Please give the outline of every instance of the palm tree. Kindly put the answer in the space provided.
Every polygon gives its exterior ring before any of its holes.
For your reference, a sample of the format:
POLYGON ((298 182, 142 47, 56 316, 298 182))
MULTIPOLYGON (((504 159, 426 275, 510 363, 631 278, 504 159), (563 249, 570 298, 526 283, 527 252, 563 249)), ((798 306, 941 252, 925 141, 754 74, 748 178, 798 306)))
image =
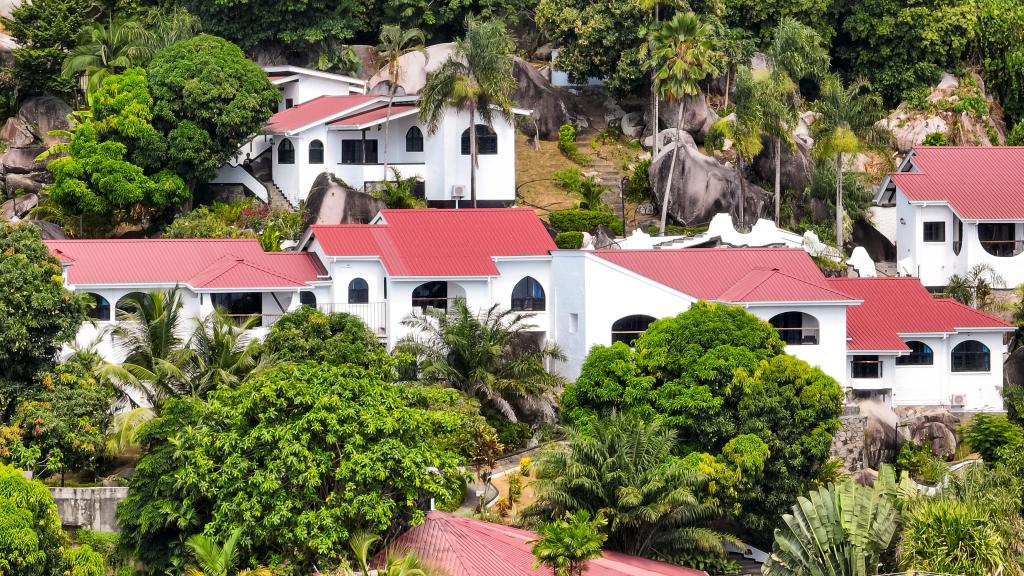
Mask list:
POLYGON ((149 33, 139 22, 132 20, 112 19, 105 25, 98 23, 83 29, 78 46, 70 53, 64 63, 63 73, 68 76, 85 73, 88 79, 86 91, 87 95, 98 89, 105 77, 145 63, 151 54, 148 44, 149 33))
POLYGON ((538 500, 522 513, 527 517, 538 519, 555 519, 577 510, 586 510, 592 515, 603 514, 608 520, 608 547, 628 554, 649 557, 656 552, 660 555, 689 551, 724 554, 723 542, 734 538, 707 528, 707 524, 716 518, 718 510, 700 499, 697 494, 704 488, 705 478, 672 454, 676 444, 676 434, 659 421, 647 421, 630 414, 612 414, 609 418, 594 421, 586 428, 571 429, 568 434, 568 446, 541 455, 534 489, 538 500))
POLYGON ((264 567, 234 571, 238 561, 238 553, 237 546, 243 530, 239 528, 232 532, 223 545, 219 545, 210 537, 200 534, 190 536, 186 541, 186 545, 194 559, 196 564, 190 566, 186 569, 185 576, 250 576, 272 576, 272 571, 264 567))
POLYGON ((821 85, 821 94, 814 107, 820 116, 811 127, 815 141, 814 151, 820 158, 834 158, 836 170, 836 237, 839 250, 843 249, 843 228, 844 224, 843 193, 844 155, 856 153, 873 144, 879 144, 892 137, 887 129, 876 124, 883 114, 881 100, 877 94, 869 92, 870 86, 866 81, 858 80, 845 87, 837 76, 826 76, 821 85))
POLYGON ((544 366, 549 359, 561 360, 565 357, 556 345, 531 346, 527 341, 525 333, 534 327, 528 321, 535 315, 531 313, 503 310, 496 304, 479 314, 469 308, 464 298, 455 298, 448 311, 428 308, 421 314, 410 315, 401 323, 420 335, 408 337, 399 342, 397 349, 415 355, 419 361, 419 378, 460 390, 475 397, 513 422, 518 422, 523 410, 538 411, 549 419, 554 417, 551 392, 561 381, 559 377, 548 372, 544 366))
POLYGON ((381 187, 371 193, 372 196, 383 202, 386 207, 390 209, 408 209, 421 207, 424 203, 412 193, 417 181, 416 177, 402 178, 399 172, 395 169, 391 168, 392 173, 394 178, 393 182, 386 179, 382 182, 381 187))
POLYGON ((404 55, 413 52, 422 52, 426 58, 424 33, 417 28, 403 30, 399 25, 384 25, 381 30, 380 37, 380 42, 376 48, 387 74, 390 84, 388 92, 388 104, 384 127, 384 145, 383 152, 385 180, 388 173, 388 155, 389 127, 393 100, 400 82, 401 68, 398 60, 404 55))
POLYGON ((219 310, 207 317, 195 319, 195 327, 186 349, 188 361, 185 371, 192 394, 201 398, 221 386, 235 386, 250 374, 264 370, 274 364, 272 356, 268 354, 261 354, 259 343, 246 332, 261 321, 256 315, 237 322, 219 310))
POLYGON ((966 275, 952 275, 949 279, 943 295, 964 304, 985 311, 992 311, 999 307, 999 302, 992 298, 992 288, 1000 288, 1005 286, 1005 280, 990 264, 980 263, 969 269, 966 275))
POLYGON ((118 412, 113 417, 106 435, 106 446, 109 453, 116 456, 124 456, 137 451, 139 447, 138 433, 143 424, 155 418, 155 414, 151 408, 145 407, 138 407, 130 410, 118 412))
POLYGON ((365 575, 369 574, 369 568, 370 552, 373 546, 381 540, 380 536, 366 530, 362 530, 353 533, 350 537, 349 542, 349 546, 361 574, 365 575))
POLYGON ((775 531, 772 553, 762 567, 763 576, 813 576, 827 574, 834 576, 874 576, 880 573, 883 565, 892 556, 888 553, 895 541, 900 519, 895 496, 888 485, 892 485, 892 471, 890 467, 873 487, 863 486, 851 479, 826 487, 821 487, 798 499, 790 514, 785 514, 782 519, 783 526, 775 531))
POLYGON ((477 135, 476 127, 478 119, 492 129, 495 112, 511 124, 512 120, 512 94, 516 86, 512 58, 514 44, 501 20, 479 21, 468 18, 466 37, 457 40, 450 56, 427 80, 420 98, 420 117, 427 125, 428 133, 435 134, 449 108, 469 113, 470 189, 473 209, 477 207, 476 170, 478 166, 477 135))
POLYGON ((539 539, 532 541, 532 551, 536 559, 535 566, 543 565, 552 568, 553 576, 582 576, 586 570, 588 561, 602 556, 604 543, 607 537, 600 530, 607 522, 600 516, 592 520, 587 510, 580 510, 573 514, 566 513, 564 518, 542 525, 538 530, 539 539))
POLYGON ((178 42, 192 38, 199 33, 201 26, 200 20, 183 8, 175 7, 168 12, 158 15, 150 33, 145 40, 150 56, 169 46, 178 42))
POLYGON ((657 67, 654 76, 655 92, 678 104, 676 124, 676 148, 673 154, 662 203, 660 235, 664 236, 667 219, 667 212, 672 180, 682 144, 681 136, 683 116, 685 108, 685 97, 702 94, 699 83, 709 76, 718 72, 715 62, 717 56, 711 45, 713 35, 711 29, 693 12, 677 13, 671 20, 659 25, 653 32, 653 56, 657 67))
POLYGON ((187 380, 186 369, 190 355, 184 348, 181 332, 183 302, 177 288, 168 291, 159 290, 146 294, 137 293, 129 295, 121 300, 126 303, 117 312, 119 322, 112 331, 112 340, 124 355, 124 360, 120 365, 107 363, 99 368, 100 375, 115 384, 126 403, 135 406, 137 401, 132 397, 132 392, 140 392, 157 414, 164 401, 170 397, 191 393, 187 380))

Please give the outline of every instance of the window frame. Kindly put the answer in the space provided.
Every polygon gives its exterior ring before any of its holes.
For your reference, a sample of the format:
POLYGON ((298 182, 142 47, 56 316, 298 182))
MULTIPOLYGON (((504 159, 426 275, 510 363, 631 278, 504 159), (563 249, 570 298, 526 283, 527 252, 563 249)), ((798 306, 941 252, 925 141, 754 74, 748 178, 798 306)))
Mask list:
POLYGON ((527 275, 517 282, 512 291, 510 309, 514 311, 540 312, 546 310, 546 293, 541 283, 531 276, 527 275))
POLYGON ((414 125, 407 130, 405 137, 406 153, 420 153, 424 151, 424 137, 421 129, 418 126, 414 125))
POLYGON ((771 317, 768 321, 776 330, 780 338, 787 346, 808 345, 820 345, 820 321, 812 315, 799 311, 790 310, 771 317), (793 322, 794 318, 799 319, 799 323, 793 322), (814 324, 808 322, 808 319, 812 320, 814 324))
POLYGON ((324 158, 325 150, 323 142, 318 139, 314 139, 309 144, 307 153, 308 157, 308 162, 310 165, 319 164, 324 164, 324 158), (318 153, 318 157, 314 159, 314 153, 318 153))
POLYGON ((930 366, 934 365, 934 351, 930 346, 923 342, 914 340, 904 342, 911 350, 912 353, 896 357, 895 364, 898 366, 930 366), (917 350, 916 345, 923 347, 923 350, 917 350))
POLYGON ((851 371, 851 379, 868 379, 874 380, 882 378, 882 361, 878 355, 855 355, 850 359, 851 371), (858 367, 874 366, 873 375, 866 375, 870 372, 863 372, 859 374, 858 367))
POLYGON ((991 372, 991 351, 989 347, 983 343, 977 340, 964 340, 953 347, 950 353, 950 368, 951 372, 960 373, 984 373, 991 372), (970 358, 984 358, 983 367, 979 366, 964 365, 964 361, 970 358), (957 351, 962 347, 972 343, 976 344, 982 348, 976 351, 957 351))
POLYGON ((926 243, 946 243, 946 221, 923 221, 922 236, 922 241, 926 243), (939 226, 940 234, 936 235, 934 233, 939 226), (933 231, 930 238, 929 230, 933 231))
POLYGON ((101 294, 93 292, 86 292, 90 296, 95 305, 89 309, 87 313, 87 317, 94 320, 109 322, 113 318, 111 317, 112 307, 109 299, 101 294))
POLYGON ((347 298, 349 304, 365 304, 369 303, 369 287, 367 281, 361 277, 356 277, 349 282, 347 290, 347 298))
POLYGON ((427 307, 447 311, 448 307, 448 283, 444 281, 429 281, 416 286, 411 293, 410 300, 413 308, 418 308, 422 311, 425 311, 427 307), (434 288, 433 293, 417 296, 421 289, 428 290, 426 287, 434 288))
POLYGON ((285 138, 278 144, 277 155, 277 161, 279 165, 295 165, 295 147, 289 138, 285 138))
MULTIPOLYGON (((485 124, 476 124, 477 155, 498 155, 498 144, 496 132, 491 128, 485 124)), ((471 155, 471 149, 469 145, 470 129, 466 127, 460 139, 460 147, 461 155, 471 155)))
POLYGON ((633 314, 618 318, 613 322, 610 330, 611 336, 611 344, 613 345, 617 342, 623 342, 629 347, 633 348, 637 339, 642 335, 657 318, 643 314, 633 314), (642 322, 646 321, 646 325, 642 329, 638 329, 634 326, 622 326, 619 324, 628 320, 638 320, 642 322), (616 326, 620 326, 617 330, 616 326))

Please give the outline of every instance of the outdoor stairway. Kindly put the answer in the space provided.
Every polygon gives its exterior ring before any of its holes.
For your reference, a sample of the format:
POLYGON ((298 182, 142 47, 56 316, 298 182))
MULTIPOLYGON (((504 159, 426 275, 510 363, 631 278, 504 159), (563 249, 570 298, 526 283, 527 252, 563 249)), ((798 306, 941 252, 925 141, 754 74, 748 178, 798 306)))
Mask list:
POLYGON ((592 165, 580 168, 584 174, 595 178, 606 190, 602 197, 604 201, 613 211, 617 220, 621 221, 623 217, 622 204, 620 198, 620 184, 622 176, 612 162, 596 153, 591 147, 591 143, 597 132, 591 128, 578 131, 576 141, 578 149, 593 160, 592 165))
POLYGON ((261 183, 266 187, 268 194, 270 209, 279 209, 293 211, 295 208, 273 181, 265 180, 261 183))

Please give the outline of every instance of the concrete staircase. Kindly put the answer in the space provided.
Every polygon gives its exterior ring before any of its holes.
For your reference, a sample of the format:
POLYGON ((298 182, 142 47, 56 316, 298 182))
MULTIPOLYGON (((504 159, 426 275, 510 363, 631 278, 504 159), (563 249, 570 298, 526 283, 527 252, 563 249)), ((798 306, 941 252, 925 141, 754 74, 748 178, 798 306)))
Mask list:
POLYGON ((580 151, 592 158, 592 165, 580 169, 585 175, 594 177, 606 190, 603 196, 603 200, 613 211, 617 220, 621 221, 623 216, 619 189, 622 176, 617 167, 609 160, 593 150, 591 146, 591 142, 598 132, 591 127, 577 132, 576 144, 580 151))
POLYGON ((268 192, 269 204, 272 209, 295 210, 295 208, 275 183, 270 180, 264 180, 262 181, 268 192))

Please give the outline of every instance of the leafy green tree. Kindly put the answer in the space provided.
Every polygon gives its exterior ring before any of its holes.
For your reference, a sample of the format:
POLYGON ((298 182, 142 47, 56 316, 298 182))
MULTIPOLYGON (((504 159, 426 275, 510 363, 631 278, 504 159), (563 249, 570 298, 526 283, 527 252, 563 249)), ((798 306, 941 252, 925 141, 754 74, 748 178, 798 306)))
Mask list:
MULTIPOLYGON (((381 28, 380 41, 377 47, 377 52, 387 73, 387 77, 390 83, 388 90, 388 104, 384 127, 384 143, 383 152, 384 174, 388 175, 388 149, 390 122, 393 100, 401 79, 401 69, 399 59, 406 54, 414 52, 421 52, 426 59, 424 32, 416 28, 404 29, 396 25, 386 25, 381 28)), ((396 182, 398 177, 396 172, 396 182)))
POLYGON ((38 229, 30 224, 0 224, 0 285, 7 287, 0 296, 0 421, 6 421, 12 416, 18 399, 26 396, 37 373, 49 367, 62 344, 73 339, 86 315, 87 305, 84 297, 72 293, 64 288, 60 262, 49 251, 43 243, 38 229))
POLYGON ((523 512, 527 518, 557 520, 576 511, 586 511, 592 516, 602 515, 608 520, 606 546, 627 554, 643 556, 662 555, 683 551, 709 552, 724 555, 723 540, 732 538, 706 527, 716 518, 718 510, 702 500, 700 494, 707 479, 673 454, 676 444, 676 434, 657 420, 646 420, 634 415, 617 413, 569 431, 568 445, 542 454, 534 486, 537 501, 523 512))
POLYGON ((835 34, 833 13, 840 7, 828 0, 798 0, 794 1, 778 0, 724 0, 724 9, 722 18, 729 27, 745 29, 763 44, 769 44, 778 24, 787 20, 796 20, 813 30, 824 39, 831 39, 835 34))
POLYGON ((1019 444, 1024 438, 1024 429, 1004 416, 980 413, 973 416, 969 422, 961 429, 961 437, 970 449, 978 453, 985 462, 994 463, 998 461, 1002 450, 1005 446, 1019 444))
MULTIPOLYGON (((581 375, 574 384, 567 385, 561 399, 561 414, 571 423, 585 422, 615 410, 627 410, 651 417, 659 416, 676 432, 678 454, 703 453, 726 459, 725 447, 734 439, 749 435, 759 438, 770 455, 764 463, 763 473, 735 496, 723 500, 723 508, 732 503, 743 524, 752 530, 765 531, 813 482, 821 465, 827 460, 833 432, 838 429, 843 396, 840 386, 824 372, 784 353, 784 345, 773 326, 736 307, 700 302, 676 317, 655 322, 635 341, 635 351, 621 343, 594 347, 583 364, 581 375)), ((755 457, 762 453, 761 447, 744 443, 755 457)))
POLYGON ((664 236, 671 188, 682 141, 681 136, 686 97, 703 94, 700 84, 706 78, 719 72, 715 65, 717 54, 712 47, 712 29, 693 12, 676 14, 672 19, 655 28, 652 39, 655 70, 653 77, 654 87, 657 96, 677 103, 676 134, 676 149, 673 153, 661 206, 660 236, 664 236))
POLYGON ((151 29, 145 38, 145 44, 148 49, 150 56, 178 42, 190 39, 199 33, 202 24, 199 19, 180 6, 176 6, 167 11, 157 14, 151 29))
POLYGON ((365 28, 367 13, 371 3, 333 2, 325 0, 289 0, 282 2, 275 0, 228 0, 213 2, 202 0, 181 0, 176 3, 200 19, 206 32, 226 39, 246 49, 270 42, 279 42, 292 49, 306 49, 325 39, 346 40, 365 28))
POLYGON ((402 321, 403 325, 413 329, 415 334, 400 341, 395 349, 414 355, 418 360, 419 379, 423 382, 439 384, 459 390, 480 400, 483 406, 495 410, 513 423, 538 413, 541 418, 552 418, 551 394, 561 379, 545 370, 546 360, 563 358, 561 351, 554 344, 532 345, 526 341, 526 332, 534 327, 529 323, 534 314, 501 309, 497 304, 479 313, 469 308, 464 298, 457 298, 450 303, 450 311, 428 308, 421 314, 413 314, 402 321))
POLYGON ((384 347, 359 317, 349 314, 325 314, 307 305, 296 311, 285 314, 273 324, 264 342, 264 352, 273 355, 278 361, 299 363, 310 361, 340 366, 355 365, 368 369, 386 379, 392 377, 394 360, 388 356, 384 347))
POLYGON ((469 115, 470 165, 470 186, 472 207, 477 208, 476 171, 478 166, 477 127, 479 121, 492 128, 495 113, 512 124, 512 95, 517 83, 513 74, 513 60, 514 44, 503 23, 498 20, 479 21, 469 18, 465 37, 456 40, 454 48, 446 61, 428 77, 420 98, 420 118, 426 123, 429 133, 435 133, 450 109, 469 115))
POLYGON ((582 576, 586 570, 588 561, 602 556, 603 544, 607 537, 600 530, 607 522, 600 516, 593 519, 586 510, 579 510, 574 514, 566 513, 565 517, 542 525, 538 530, 538 539, 532 542, 532 552, 536 558, 535 566, 542 565, 551 568, 554 576, 582 576))
POLYGON ((860 80, 845 87, 839 77, 829 76, 822 81, 820 98, 815 102, 815 109, 821 115, 811 128, 815 139, 814 153, 821 158, 834 158, 836 174, 836 234, 837 246, 842 250, 844 245, 843 232, 844 226, 843 189, 844 156, 856 154, 870 145, 886 142, 892 136, 888 130, 875 124, 883 115, 881 100, 877 95, 867 91, 871 87, 860 80))
MULTIPOLYGON (((888 572, 889 552, 896 540, 900 523, 900 516, 894 494, 887 493, 884 480, 876 481, 874 487, 862 486, 851 478, 840 483, 819 488, 800 498, 792 508, 792 512, 783 516, 783 526, 775 530, 772 552, 762 568, 763 576, 808 576, 827 573, 837 576, 870 576, 888 572)), ((881 474, 889 474, 892 483, 892 467, 886 467, 881 474)))
POLYGON ((289 573, 309 574, 315 565, 323 569, 336 563, 350 536, 359 529, 394 530, 421 519, 431 497, 442 503, 461 500, 464 482, 465 438, 482 420, 451 408, 462 402, 455 391, 415 389, 385 382, 359 366, 306 363, 282 365, 249 378, 236 388, 222 387, 212 392, 205 403, 192 398, 171 399, 159 417, 145 426, 139 437, 147 448, 130 483, 131 492, 118 510, 123 539, 155 575, 175 559, 185 559, 184 541, 195 533, 222 534, 244 529, 238 543, 239 556, 251 564, 286 561, 289 573))
POLYGON ((0 545, 0 570, 5 574, 24 576, 58 576, 65 566, 64 549, 66 541, 54 501, 45 485, 38 481, 26 479, 21 470, 0 464, 0 545))
MULTIPOLYGON (((175 44, 159 52, 148 65, 149 88, 153 98, 153 126, 166 137, 168 146, 164 164, 185 179, 190 189, 211 177, 222 164, 237 153, 240 146, 257 133, 276 107, 280 97, 280 91, 270 83, 264 71, 244 55, 240 48, 221 38, 203 34, 175 44)), ((269 13, 282 14, 281 6, 267 9, 269 13)))
POLYGON ((272 571, 265 568, 260 568, 253 570, 248 569, 232 572, 239 563, 237 546, 242 534, 242 528, 236 528, 221 545, 206 535, 198 534, 189 537, 185 543, 196 563, 186 569, 185 576, 272 576, 272 571))
POLYGON ((11 73, 21 98, 48 93, 64 96, 72 95, 76 83, 61 74, 63 62, 75 45, 81 29, 93 17, 92 0, 35 0, 21 3, 11 11, 11 18, 0 18, 0 26, 11 35, 19 47, 13 50, 14 64, 11 73))
POLYGON ((87 95, 97 90, 107 76, 144 64, 149 55, 146 39, 148 33, 141 23, 133 20, 111 19, 107 24, 95 23, 83 29, 78 43, 68 56, 62 67, 63 74, 72 78, 84 73, 88 78, 86 91, 87 95))

